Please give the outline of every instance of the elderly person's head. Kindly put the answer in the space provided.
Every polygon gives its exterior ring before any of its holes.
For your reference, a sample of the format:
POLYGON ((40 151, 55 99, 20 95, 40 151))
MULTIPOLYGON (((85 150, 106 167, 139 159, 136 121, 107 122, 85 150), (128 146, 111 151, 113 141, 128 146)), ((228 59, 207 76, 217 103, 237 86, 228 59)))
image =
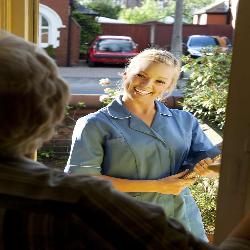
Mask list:
POLYGON ((165 50, 150 48, 151 49, 146 49, 130 60, 125 70, 124 75, 130 75, 138 73, 136 72, 142 70, 143 70, 143 64, 150 62, 151 63, 163 65, 168 66, 166 67, 162 67, 162 69, 169 69, 171 72, 171 77, 170 81, 168 85, 167 92, 170 95, 175 88, 175 87, 180 74, 180 64, 178 60, 174 57, 174 55, 169 52, 165 50))
POLYGON ((57 67, 53 61, 48 57, 44 51, 33 44, 23 40, 23 39, 0 30, 0 123, 0 155, 11 156, 22 156, 31 153, 39 147, 52 136, 56 125, 62 120, 64 113, 64 109, 69 97, 67 84, 58 76, 57 67))

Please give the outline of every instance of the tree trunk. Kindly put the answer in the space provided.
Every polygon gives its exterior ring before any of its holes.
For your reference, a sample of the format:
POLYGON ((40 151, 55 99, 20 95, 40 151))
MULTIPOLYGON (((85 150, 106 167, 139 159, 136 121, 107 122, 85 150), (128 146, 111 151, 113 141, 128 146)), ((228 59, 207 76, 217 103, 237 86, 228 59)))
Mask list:
POLYGON ((174 25, 173 26, 173 30, 171 42, 171 52, 179 59, 181 58, 182 54, 182 27, 183 9, 183 0, 176 0, 175 19, 174 25))

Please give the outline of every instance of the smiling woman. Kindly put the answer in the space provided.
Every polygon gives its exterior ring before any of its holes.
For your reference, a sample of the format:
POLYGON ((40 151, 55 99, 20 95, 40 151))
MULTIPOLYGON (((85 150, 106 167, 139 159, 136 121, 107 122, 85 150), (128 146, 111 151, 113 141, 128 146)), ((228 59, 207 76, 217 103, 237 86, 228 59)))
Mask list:
POLYGON ((196 179, 182 178, 187 172, 186 168, 193 169, 199 161, 208 157, 212 158, 221 152, 212 144, 203 132, 196 119, 189 113, 181 110, 169 109, 162 103, 158 101, 165 93, 170 94, 175 87, 180 71, 180 64, 174 56, 167 51, 155 49, 147 49, 131 59, 122 76, 123 84, 123 93, 109 105, 98 111, 81 118, 77 122, 73 133, 71 153, 65 171, 73 173, 82 173, 97 176, 101 178, 110 180, 117 190, 127 193, 136 199, 160 205, 164 208, 166 215, 182 222, 193 234, 202 239, 206 240, 205 234, 199 210, 192 197, 188 188, 196 179))

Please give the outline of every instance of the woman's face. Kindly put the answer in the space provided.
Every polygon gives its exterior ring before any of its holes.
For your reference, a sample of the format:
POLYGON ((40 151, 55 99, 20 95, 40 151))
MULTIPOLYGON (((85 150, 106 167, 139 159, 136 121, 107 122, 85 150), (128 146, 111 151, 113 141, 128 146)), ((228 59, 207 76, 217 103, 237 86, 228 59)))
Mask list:
POLYGON ((135 67, 128 68, 123 77, 124 81, 124 86, 125 96, 131 99, 143 99, 149 101, 153 101, 162 96, 163 93, 167 91, 172 83, 174 72, 173 68, 163 63, 159 63, 148 61, 139 62, 135 67))

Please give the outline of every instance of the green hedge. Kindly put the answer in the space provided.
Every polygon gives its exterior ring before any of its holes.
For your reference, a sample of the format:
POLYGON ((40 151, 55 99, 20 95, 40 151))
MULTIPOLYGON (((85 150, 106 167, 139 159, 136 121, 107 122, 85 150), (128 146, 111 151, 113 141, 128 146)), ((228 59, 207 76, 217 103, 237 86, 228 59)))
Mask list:
POLYGON ((210 52, 199 58, 193 59, 187 56, 183 58, 184 65, 183 70, 190 73, 190 77, 187 81, 184 91, 184 108, 192 113, 203 121, 214 125, 220 129, 223 128, 225 121, 225 115, 229 81, 229 77, 231 66, 231 53, 222 53, 218 48, 210 52))
MULTIPOLYGON (((205 123, 208 123, 221 131, 225 123, 226 107, 229 83, 229 78, 231 66, 231 52, 226 52, 222 53, 220 49, 217 48, 209 52, 204 51, 204 56, 196 59, 193 59, 188 56, 183 57, 183 71, 187 73, 189 77, 184 88, 184 109, 189 111, 205 123)), ((205 178, 200 178, 190 189, 200 209, 206 232, 213 234, 215 226, 216 206, 218 187, 218 179, 212 180, 205 178)))

